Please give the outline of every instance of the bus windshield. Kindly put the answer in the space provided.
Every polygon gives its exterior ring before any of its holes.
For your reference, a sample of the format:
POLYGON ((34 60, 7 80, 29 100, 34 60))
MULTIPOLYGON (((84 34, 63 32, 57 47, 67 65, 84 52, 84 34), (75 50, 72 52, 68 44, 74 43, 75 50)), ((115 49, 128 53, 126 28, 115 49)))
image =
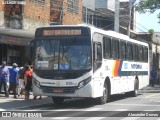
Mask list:
POLYGON ((35 65, 36 69, 47 70, 83 70, 90 69, 91 67, 91 42, 88 38, 82 37, 84 38, 73 37, 75 38, 69 38, 53 39, 37 40, 36 45, 36 63, 35 65))

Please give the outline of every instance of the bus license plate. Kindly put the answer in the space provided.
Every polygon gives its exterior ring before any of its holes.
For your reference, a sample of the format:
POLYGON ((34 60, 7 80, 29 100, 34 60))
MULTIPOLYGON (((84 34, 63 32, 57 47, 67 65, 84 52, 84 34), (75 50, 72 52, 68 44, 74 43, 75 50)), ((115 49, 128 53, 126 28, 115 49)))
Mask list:
POLYGON ((53 92, 56 93, 63 93, 64 91, 65 90, 60 88, 58 89, 53 89, 53 92))

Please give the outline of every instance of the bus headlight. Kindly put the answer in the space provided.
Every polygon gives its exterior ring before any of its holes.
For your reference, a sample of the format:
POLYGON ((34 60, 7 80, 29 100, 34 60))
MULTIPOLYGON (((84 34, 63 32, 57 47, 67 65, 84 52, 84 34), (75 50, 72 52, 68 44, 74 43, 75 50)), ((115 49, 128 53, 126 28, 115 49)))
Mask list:
POLYGON ((33 78, 33 81, 36 86, 40 88, 40 82, 33 78))
POLYGON ((91 81, 91 77, 90 77, 86 79, 80 82, 79 81, 78 88, 79 89, 85 86, 86 85, 91 81))

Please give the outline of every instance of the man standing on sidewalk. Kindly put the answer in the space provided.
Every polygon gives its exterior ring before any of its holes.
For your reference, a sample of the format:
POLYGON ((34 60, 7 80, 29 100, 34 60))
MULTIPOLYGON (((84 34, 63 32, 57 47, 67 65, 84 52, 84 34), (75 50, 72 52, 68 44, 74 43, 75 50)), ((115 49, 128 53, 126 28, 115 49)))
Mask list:
POLYGON ((14 98, 17 98, 16 94, 16 90, 18 83, 18 70, 16 68, 18 65, 15 63, 13 63, 12 67, 14 67, 9 70, 10 74, 9 81, 10 84, 8 92, 11 92, 9 91, 13 90, 14 98))
POLYGON ((160 67, 158 70, 158 84, 160 84, 160 67))
POLYGON ((8 97, 9 97, 8 91, 7 84, 9 81, 8 82, 9 78, 9 71, 7 67, 6 66, 6 62, 4 61, 3 60, 2 65, 0 68, 0 94, 1 92, 2 84, 5 92, 5 96, 8 97))
POLYGON ((154 86, 154 85, 156 81, 157 77, 157 73, 154 68, 153 68, 151 72, 151 84, 153 88, 154 86))

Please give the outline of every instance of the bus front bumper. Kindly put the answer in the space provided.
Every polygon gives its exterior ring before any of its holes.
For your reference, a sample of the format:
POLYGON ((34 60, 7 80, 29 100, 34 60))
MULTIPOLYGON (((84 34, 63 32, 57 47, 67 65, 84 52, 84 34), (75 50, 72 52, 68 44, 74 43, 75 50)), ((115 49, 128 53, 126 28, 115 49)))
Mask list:
POLYGON ((35 96, 40 95, 44 96, 57 97, 81 97, 79 98, 84 97, 89 98, 93 97, 92 88, 91 84, 89 82, 87 85, 83 86, 83 87, 78 89, 76 85, 76 87, 53 87, 43 86, 43 87, 41 86, 40 88, 36 86, 33 87, 33 95, 37 95, 35 96))

